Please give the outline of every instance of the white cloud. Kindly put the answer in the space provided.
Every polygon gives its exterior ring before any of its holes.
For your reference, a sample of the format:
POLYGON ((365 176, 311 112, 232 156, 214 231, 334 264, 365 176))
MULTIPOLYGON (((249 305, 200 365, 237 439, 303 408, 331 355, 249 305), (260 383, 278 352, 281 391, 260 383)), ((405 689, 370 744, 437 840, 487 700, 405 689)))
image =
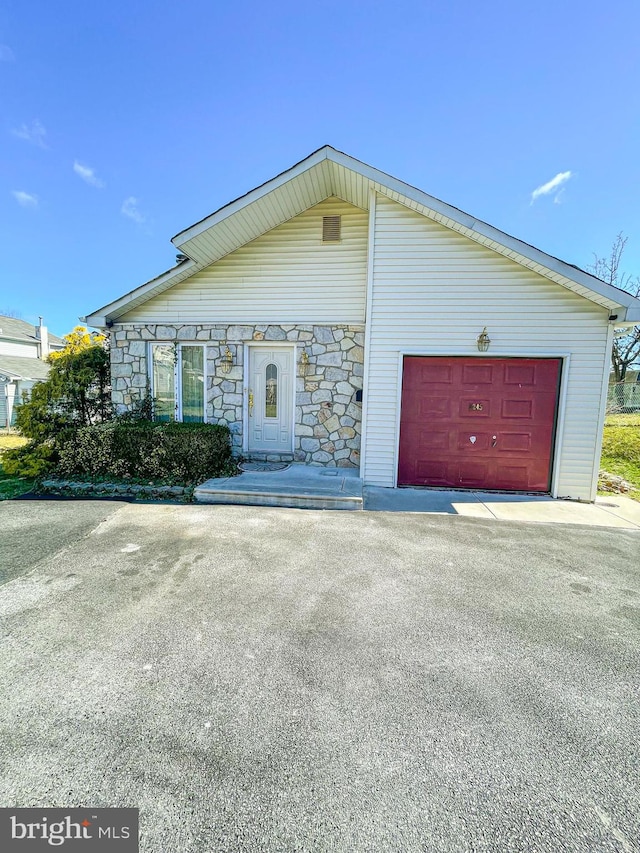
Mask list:
POLYGON ((33 208, 38 207, 39 201, 37 196, 23 191, 13 190, 12 194, 20 206, 27 208, 33 208))
POLYGON ((46 130, 38 119, 31 122, 31 125, 23 124, 20 127, 12 129, 12 134, 19 138, 37 145, 42 148, 47 148, 45 141, 46 130))
POLYGON ((75 160, 73 167, 74 172, 87 183, 97 188, 103 188, 106 183, 97 177, 93 168, 82 164, 75 160))
POLYGON ((121 209, 121 213, 125 216, 140 224, 144 223, 146 220, 146 216, 138 209, 138 200, 136 197, 130 196, 123 203, 121 209))
POLYGON ((567 171, 556 174, 550 181, 537 187, 531 194, 531 204, 533 204, 538 197, 553 194, 554 200, 558 204, 561 196, 560 190, 573 175, 572 171, 567 171))
POLYGON ((14 60, 15 56, 12 50, 9 46, 4 44, 0 44, 0 61, 10 62, 14 60))

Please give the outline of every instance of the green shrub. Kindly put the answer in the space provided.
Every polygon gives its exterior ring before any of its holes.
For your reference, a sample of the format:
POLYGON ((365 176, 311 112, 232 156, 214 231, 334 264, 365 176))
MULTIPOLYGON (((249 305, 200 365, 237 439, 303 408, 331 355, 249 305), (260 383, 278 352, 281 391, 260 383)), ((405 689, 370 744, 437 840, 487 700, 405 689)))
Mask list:
POLYGON ((232 463, 230 433, 227 426, 196 423, 160 423, 142 420, 130 421, 115 420, 104 424, 80 428, 73 439, 68 442, 60 452, 57 473, 67 476, 132 478, 150 480, 172 480, 187 483, 232 473, 234 467, 232 463))
POLYGON ((50 367, 47 379, 34 385, 27 397, 16 409, 16 424, 21 435, 38 442, 50 442, 58 446, 68 441, 77 428, 106 421, 111 414, 109 352, 105 349, 103 336, 88 332, 84 327, 76 327, 73 332, 65 336, 65 346, 62 350, 51 353, 47 359, 50 367))
POLYGON ((31 442, 22 446, 6 450, 2 455, 2 464, 5 474, 12 476, 32 478, 42 477, 53 468, 56 457, 56 450, 50 443, 43 443, 31 442))
POLYGON ((78 327, 66 337, 63 350, 51 353, 47 359, 51 369, 46 380, 36 383, 16 409, 16 424, 20 435, 30 440, 29 444, 17 450, 7 451, 3 458, 3 465, 6 472, 16 476, 33 478, 42 477, 56 467, 62 448, 72 441, 78 428, 103 421, 111 415, 109 354, 105 347, 105 336, 89 332, 83 327, 78 327))

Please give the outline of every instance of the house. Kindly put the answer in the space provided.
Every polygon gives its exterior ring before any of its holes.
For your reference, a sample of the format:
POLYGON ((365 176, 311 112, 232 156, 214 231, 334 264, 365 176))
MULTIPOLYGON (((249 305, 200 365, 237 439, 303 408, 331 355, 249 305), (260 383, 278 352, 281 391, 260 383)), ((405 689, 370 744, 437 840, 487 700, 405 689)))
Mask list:
POLYGON ((176 235, 172 241, 179 252, 177 266, 85 317, 88 324, 110 332, 114 405, 122 411, 151 390, 158 417, 229 424, 236 454, 271 460, 292 459, 318 466, 359 467, 365 483, 385 487, 412 485, 539 492, 585 500, 594 500, 614 326, 640 322, 640 302, 619 290, 327 145, 286 171, 176 235))
POLYGON ((15 423, 15 406, 20 403, 24 392, 30 390, 37 381, 46 379, 50 366, 44 361, 51 351, 59 350, 64 347, 64 340, 49 333, 41 317, 39 325, 35 326, 23 320, 0 315, 0 428, 9 427, 15 423))

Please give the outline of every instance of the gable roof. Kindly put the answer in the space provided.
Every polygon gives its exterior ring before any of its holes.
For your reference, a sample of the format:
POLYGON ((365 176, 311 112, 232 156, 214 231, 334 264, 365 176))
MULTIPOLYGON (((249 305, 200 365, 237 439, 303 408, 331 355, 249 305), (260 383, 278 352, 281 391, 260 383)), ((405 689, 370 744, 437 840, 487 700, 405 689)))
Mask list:
POLYGON ((287 170, 226 205, 173 237, 172 242, 188 259, 84 318, 92 326, 103 327, 134 308, 182 281, 244 245, 328 198, 335 197, 366 210, 373 191, 386 196, 606 308, 618 314, 618 322, 640 322, 640 302, 626 292, 607 284, 584 270, 553 257, 411 186, 329 146, 324 146, 287 170))
POLYGON ((37 380, 46 379, 50 368, 48 363, 36 358, 0 355, 0 379, 21 380, 37 380))
MULTIPOLYGON (((36 326, 23 320, 11 317, 0 315, 0 339, 7 339, 20 342, 29 343, 40 343, 39 339, 36 335, 36 326)), ((50 332, 48 335, 49 345, 64 347, 64 341, 50 332)))

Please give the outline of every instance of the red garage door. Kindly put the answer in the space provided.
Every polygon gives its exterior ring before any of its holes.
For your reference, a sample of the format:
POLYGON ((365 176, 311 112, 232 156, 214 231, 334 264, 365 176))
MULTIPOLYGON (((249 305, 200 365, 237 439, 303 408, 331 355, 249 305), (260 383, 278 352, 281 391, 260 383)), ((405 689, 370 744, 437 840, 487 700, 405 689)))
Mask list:
POLYGON ((545 492, 549 492, 560 374, 560 359, 445 357, 404 357, 398 484, 545 492))

